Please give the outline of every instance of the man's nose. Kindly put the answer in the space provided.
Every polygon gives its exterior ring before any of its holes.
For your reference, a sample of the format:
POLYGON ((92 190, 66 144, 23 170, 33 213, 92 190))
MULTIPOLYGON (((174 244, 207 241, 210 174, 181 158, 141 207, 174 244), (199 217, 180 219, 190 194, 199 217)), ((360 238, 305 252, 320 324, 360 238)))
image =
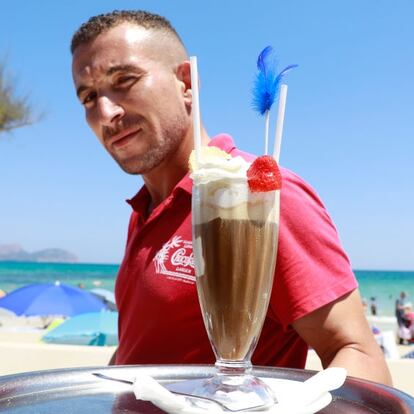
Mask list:
POLYGON ((98 98, 98 105, 99 115, 101 119, 101 123, 106 126, 112 126, 120 119, 124 116, 124 111, 123 107, 106 96, 102 96, 98 98))

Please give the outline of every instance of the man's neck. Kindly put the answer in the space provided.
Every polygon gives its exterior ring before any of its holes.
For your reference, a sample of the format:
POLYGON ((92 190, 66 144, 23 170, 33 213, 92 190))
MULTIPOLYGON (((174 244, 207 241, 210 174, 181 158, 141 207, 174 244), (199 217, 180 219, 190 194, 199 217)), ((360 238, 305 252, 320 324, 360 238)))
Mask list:
POLYGON ((176 166, 168 168, 162 169, 164 171, 152 172, 143 176, 143 179, 151 197, 151 211, 164 200, 169 196, 179 181, 187 174, 188 170, 188 166, 180 166, 176 165, 176 166))
MULTIPOLYGON (((188 172, 188 160, 193 148, 193 142, 187 140, 171 158, 166 160, 158 167, 147 174, 143 175, 143 179, 151 197, 151 211, 170 195, 173 190, 178 183, 188 172)), ((202 132, 202 144, 207 145, 210 139, 204 129, 202 132)))

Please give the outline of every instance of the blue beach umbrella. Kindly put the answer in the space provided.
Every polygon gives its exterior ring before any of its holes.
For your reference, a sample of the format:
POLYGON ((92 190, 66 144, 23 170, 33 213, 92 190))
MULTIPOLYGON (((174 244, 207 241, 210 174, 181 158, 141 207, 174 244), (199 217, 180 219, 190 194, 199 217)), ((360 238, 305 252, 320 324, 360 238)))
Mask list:
POLYGON ((112 346, 118 345, 118 328, 117 330, 118 312, 102 311, 104 312, 99 312, 87 313, 72 317, 67 320, 55 328, 51 330, 42 337, 42 341, 49 343, 53 343, 79 345, 112 346))
POLYGON ((109 309, 113 311, 117 311, 117 309, 115 301, 115 297, 114 292, 111 291, 106 289, 100 288, 94 288, 89 291, 93 294, 105 304, 108 308, 109 309))
POLYGON ((99 311, 107 308, 105 304, 87 291, 57 282, 56 283, 34 284, 29 285, 16 289, 0 299, 0 308, 4 308, 12 311, 19 316, 45 316, 52 315, 71 316, 89 312, 99 311))

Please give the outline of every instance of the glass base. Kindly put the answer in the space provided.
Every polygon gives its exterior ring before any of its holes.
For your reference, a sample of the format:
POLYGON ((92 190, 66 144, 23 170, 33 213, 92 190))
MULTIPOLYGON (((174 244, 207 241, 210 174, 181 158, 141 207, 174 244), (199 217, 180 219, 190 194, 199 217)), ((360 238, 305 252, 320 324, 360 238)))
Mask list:
MULTIPOLYGON (((252 375, 243 373, 239 374, 223 373, 219 371, 215 376, 204 381, 202 385, 193 390, 191 394, 197 396, 211 399, 218 402, 230 410, 242 410, 265 409, 278 402, 271 388, 264 382, 258 378, 252 375)), ((192 402, 197 406, 197 402, 192 402)))

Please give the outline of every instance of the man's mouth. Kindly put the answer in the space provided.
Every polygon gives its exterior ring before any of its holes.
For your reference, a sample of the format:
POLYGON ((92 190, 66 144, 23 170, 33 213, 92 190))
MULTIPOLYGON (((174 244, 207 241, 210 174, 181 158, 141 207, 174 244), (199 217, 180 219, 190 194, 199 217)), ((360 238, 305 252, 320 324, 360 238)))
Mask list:
POLYGON ((115 148, 121 148, 129 143, 131 139, 135 137, 136 135, 140 130, 139 128, 133 128, 135 129, 130 129, 124 130, 113 136, 108 140, 109 146, 115 148))

